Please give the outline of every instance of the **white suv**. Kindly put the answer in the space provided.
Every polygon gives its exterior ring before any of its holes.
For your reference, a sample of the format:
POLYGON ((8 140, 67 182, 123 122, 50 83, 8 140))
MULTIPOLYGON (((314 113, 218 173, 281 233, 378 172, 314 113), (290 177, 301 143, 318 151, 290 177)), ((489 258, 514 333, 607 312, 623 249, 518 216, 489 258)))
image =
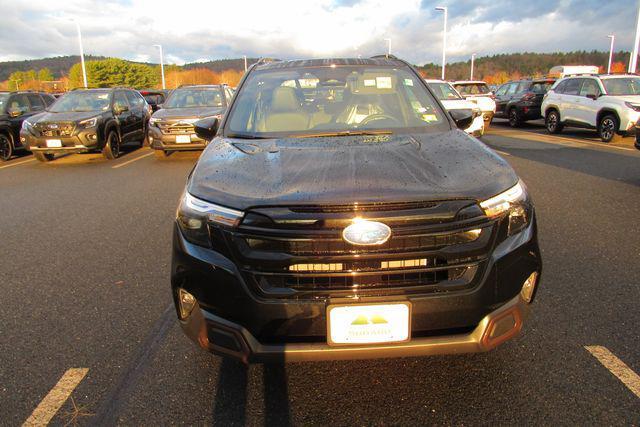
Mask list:
POLYGON ((491 121, 496 111, 495 96, 484 81, 456 81, 452 83, 454 87, 465 99, 474 103, 482 110, 483 116, 485 123, 485 128, 488 128, 491 121))
POLYGON ((464 109, 472 111, 473 121, 469 127, 465 131, 470 134, 477 137, 481 137, 484 133, 485 126, 481 109, 476 104, 466 100, 456 91, 450 83, 439 80, 425 80, 427 84, 437 98, 440 100, 447 111, 464 109))
POLYGON ((640 77, 633 75, 578 75, 564 78, 558 81, 547 93, 542 104, 542 112, 545 119, 547 131, 553 134, 558 133, 566 126, 570 126, 596 129, 603 142, 610 142, 618 135, 635 132, 635 125, 640 117, 640 77))

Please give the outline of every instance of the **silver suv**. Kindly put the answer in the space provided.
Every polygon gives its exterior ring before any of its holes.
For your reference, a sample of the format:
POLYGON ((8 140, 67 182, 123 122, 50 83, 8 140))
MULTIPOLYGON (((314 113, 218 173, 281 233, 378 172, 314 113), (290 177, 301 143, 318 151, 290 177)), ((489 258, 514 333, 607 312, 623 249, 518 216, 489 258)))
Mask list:
POLYGON ((553 134, 561 132, 564 126, 583 127, 597 130, 600 137, 604 142, 610 142, 618 135, 623 135, 635 132, 635 124, 640 118, 640 77, 635 75, 577 75, 567 77, 560 80, 549 90, 542 103, 542 110, 548 132, 553 134))

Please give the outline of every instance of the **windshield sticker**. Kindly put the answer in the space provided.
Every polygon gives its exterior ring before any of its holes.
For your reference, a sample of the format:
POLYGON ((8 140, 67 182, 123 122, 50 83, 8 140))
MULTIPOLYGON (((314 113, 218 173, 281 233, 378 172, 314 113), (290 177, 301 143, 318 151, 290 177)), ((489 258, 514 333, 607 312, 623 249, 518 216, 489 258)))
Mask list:
POLYGON ((376 77, 376 85, 378 89, 391 89, 392 87, 392 82, 391 77, 376 77))
POLYGON ((107 99, 109 95, 110 94, 101 94, 96 98, 101 99, 107 99))
POLYGON ((437 122, 438 120, 436 115, 432 114, 423 114, 423 120, 430 123, 431 122, 437 122))
POLYGON ((414 84, 412 79, 404 79, 404 82, 405 86, 413 86, 414 84))
POLYGON ((367 87, 371 87, 376 86, 376 80, 370 79, 365 79, 364 82, 364 86, 367 87))

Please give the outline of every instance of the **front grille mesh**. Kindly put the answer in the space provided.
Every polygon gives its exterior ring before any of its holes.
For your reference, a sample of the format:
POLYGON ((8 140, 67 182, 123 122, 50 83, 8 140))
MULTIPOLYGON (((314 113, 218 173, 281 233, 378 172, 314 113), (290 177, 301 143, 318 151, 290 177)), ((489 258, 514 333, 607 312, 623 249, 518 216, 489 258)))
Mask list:
POLYGON ((160 123, 159 126, 162 133, 167 134, 175 135, 192 134, 195 132, 193 124, 183 123, 160 123))
POLYGON ((41 136, 48 137, 65 137, 72 136, 76 126, 72 123, 37 123, 35 127, 41 136))
MULTIPOLYGON (((261 222, 254 220, 241 224, 237 230, 227 232, 227 241, 246 280, 258 293, 268 297, 289 298, 309 298, 357 295, 421 294, 453 291, 472 287, 476 276, 483 267, 490 251, 494 233, 493 223, 484 216, 469 217, 469 206, 476 202, 464 200, 448 203, 452 211, 448 221, 440 214, 429 220, 425 212, 437 206, 442 210, 442 203, 429 203, 377 205, 370 212, 358 210, 358 217, 373 218, 384 223, 385 213, 389 213, 392 236, 385 244, 378 246, 354 246, 344 241, 341 236, 342 229, 331 227, 323 229, 321 225, 343 222, 354 216, 351 207, 329 206, 321 207, 260 208, 261 222)), ((245 219, 253 217, 248 214, 245 219)))

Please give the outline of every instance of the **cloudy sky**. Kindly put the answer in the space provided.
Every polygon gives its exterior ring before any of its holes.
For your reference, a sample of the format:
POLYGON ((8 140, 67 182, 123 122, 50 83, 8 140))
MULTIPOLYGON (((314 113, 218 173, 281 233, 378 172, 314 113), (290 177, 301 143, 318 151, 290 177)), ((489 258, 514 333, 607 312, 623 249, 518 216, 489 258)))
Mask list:
POLYGON ((162 44, 168 61, 178 63, 224 58, 269 56, 283 58, 372 55, 386 52, 386 38, 391 38, 393 53, 415 63, 440 62, 443 18, 442 13, 433 9, 437 6, 447 6, 449 10, 448 55, 449 60, 465 60, 474 52, 480 55, 525 51, 546 52, 591 49, 609 50, 607 34, 615 33, 618 50, 631 50, 639 2, 634 0, 416 0, 173 0, 0 0, 3 22, 0 40, 0 61, 77 54, 78 48, 74 18, 81 23, 85 53, 154 62, 159 60, 154 44, 162 44))

